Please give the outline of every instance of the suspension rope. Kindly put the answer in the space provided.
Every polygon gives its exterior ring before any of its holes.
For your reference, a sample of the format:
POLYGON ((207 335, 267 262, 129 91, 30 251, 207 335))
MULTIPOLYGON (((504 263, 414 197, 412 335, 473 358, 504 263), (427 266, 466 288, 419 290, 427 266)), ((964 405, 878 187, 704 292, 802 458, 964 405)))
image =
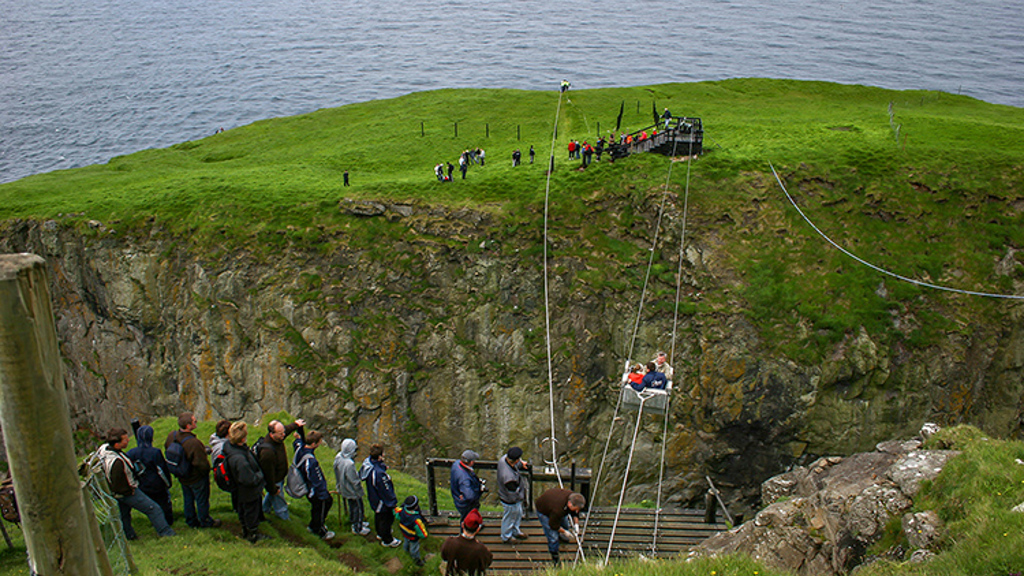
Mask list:
POLYGON ((553 376, 550 321, 548 252, 549 238, 549 213, 551 180, 553 169, 558 122, 562 100, 564 92, 560 91, 553 127, 551 145, 545 190, 544 211, 543 287, 544 293, 545 329, 549 397, 550 433, 552 455, 551 460, 560 488, 564 487, 558 464, 557 446, 555 422, 553 376))
POLYGON ((789 193, 771 162, 768 163, 777 181, 791 204, 809 225, 825 240, 839 251, 858 262, 878 272, 908 283, 927 288, 974 296, 1007 299, 1024 299, 1024 295, 1014 295, 980 292, 953 288, 920 281, 904 276, 895 273, 868 262, 860 258, 842 247, 821 231, 803 212, 789 193))
MULTIPOLYGON (((678 257, 676 296, 675 301, 670 350, 670 357, 674 362, 681 294, 684 253, 684 246, 686 235, 689 189, 692 158, 693 135, 691 134, 688 145, 687 167, 683 210, 678 257)), ((660 459, 659 475, 652 546, 652 554, 656 554, 659 523, 662 509, 661 501, 663 488, 668 427, 671 413, 671 392, 666 399, 665 419, 662 437, 662 447, 660 459)), ((674 139, 672 157, 675 157, 678 145, 678 139, 674 139)), ((671 177, 672 165, 670 164, 668 177, 665 182, 667 190, 671 177)))
POLYGON ((642 393, 638 395, 640 399, 640 406, 637 413, 636 423, 632 439, 630 443, 630 448, 618 502, 616 507, 616 511, 609 537, 609 542, 604 561, 606 565, 609 560, 619 519, 628 481, 630 468, 635 450, 636 439, 640 428, 645 401, 652 396, 642 393))
MULTIPOLYGON (((599 469, 591 495, 597 496, 604 470, 605 463, 610 444, 612 438, 616 420, 618 417, 619 409, 622 403, 622 394, 619 393, 617 402, 613 414, 612 421, 601 458, 599 469)), ((588 514, 585 519, 584 523, 580 536, 580 541, 586 534, 588 525, 592 514, 588 514)), ((582 553, 582 546, 577 551, 577 560, 579 560, 582 553)))

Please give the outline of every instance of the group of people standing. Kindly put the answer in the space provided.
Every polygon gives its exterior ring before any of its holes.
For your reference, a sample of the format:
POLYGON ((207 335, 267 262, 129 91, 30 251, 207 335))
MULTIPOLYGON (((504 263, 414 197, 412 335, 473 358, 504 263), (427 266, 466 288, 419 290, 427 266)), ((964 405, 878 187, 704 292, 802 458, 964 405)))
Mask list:
MULTIPOLYGON (((442 558, 450 566, 471 574, 482 573, 490 563, 491 555, 484 545, 474 539, 481 528, 482 520, 478 510, 481 498, 486 489, 484 482, 475 473, 475 463, 480 457, 474 450, 466 450, 451 468, 450 481, 451 493, 456 510, 460 513, 462 530, 458 540, 451 538, 442 546, 442 558)), ((529 470, 529 463, 522 458, 523 450, 515 445, 497 460, 497 495, 503 509, 500 531, 501 541, 507 545, 529 537, 521 528, 524 517, 524 506, 528 493, 528 483, 523 475, 529 470)), ((561 541, 571 542, 571 533, 579 534, 579 515, 586 505, 585 496, 562 488, 553 488, 544 492, 535 502, 535 510, 545 536, 549 553, 554 564, 559 563, 559 547, 561 541)))
MULTIPOLYGON (((283 498, 290 465, 284 442, 288 434, 294 434, 292 463, 302 479, 311 512, 307 530, 325 540, 336 537, 325 525, 334 500, 314 451, 323 445, 323 435, 317 431, 305 431, 305 420, 298 419, 288 425, 275 420, 267 426, 267 433, 251 445, 247 444, 249 428, 245 422, 218 421, 208 447, 194 434, 198 420, 188 411, 178 417, 178 428, 167 435, 163 451, 153 446, 153 427, 134 424, 137 447, 125 453, 130 434, 122 428, 112 428, 95 454, 119 507, 125 534, 131 540, 138 538, 131 521, 132 509, 145 513, 159 536, 174 536, 174 516, 169 490, 175 477, 181 485, 186 525, 199 529, 221 526, 221 521, 210 516, 210 475, 215 468, 219 486, 227 487, 245 539, 253 543, 270 538, 259 531, 259 524, 271 514, 289 521, 289 503, 283 498)), ((351 532, 365 537, 372 531, 366 519, 363 502, 364 493, 372 513, 375 534, 382 547, 403 547, 418 566, 424 564, 419 547, 430 534, 416 495, 409 495, 400 504, 385 461, 383 444, 373 444, 361 465, 356 466, 357 445, 355 439, 345 439, 333 463, 337 491, 343 499, 351 532), (392 530, 396 518, 402 539, 396 539, 392 530)), ((478 506, 487 487, 473 468, 480 455, 469 449, 451 467, 450 485, 453 502, 460 515, 460 534, 446 539, 440 553, 449 574, 483 574, 494 559, 489 549, 475 538, 484 525, 478 506)), ((529 538, 521 528, 529 485, 524 475, 530 468, 519 447, 511 447, 497 462, 497 494, 503 509, 500 533, 502 542, 509 544, 529 538)), ((555 487, 537 498, 535 506, 553 562, 559 562, 559 541, 571 541, 570 530, 579 531, 578 515, 586 504, 583 495, 555 487)))

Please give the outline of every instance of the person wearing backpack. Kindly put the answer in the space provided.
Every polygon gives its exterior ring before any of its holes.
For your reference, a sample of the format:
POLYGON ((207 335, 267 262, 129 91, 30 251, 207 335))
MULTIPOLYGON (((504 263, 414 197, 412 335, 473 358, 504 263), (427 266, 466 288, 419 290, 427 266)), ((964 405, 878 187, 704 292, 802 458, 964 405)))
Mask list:
POLYGON ((118 503, 124 534, 128 540, 138 539, 132 525, 131 512, 134 508, 147 515, 154 528, 160 536, 174 536, 175 532, 166 521, 161 507, 139 489, 139 484, 135 465, 122 451, 130 443, 127 431, 122 428, 112 428, 106 435, 106 442, 97 451, 97 455, 102 465, 103 471, 111 491, 118 503))
POLYGON ((397 505, 397 499, 391 479, 387 472, 387 467, 384 462, 384 447, 380 444, 373 444, 370 448, 369 456, 363 463, 360 469, 360 477, 366 484, 366 490, 369 503, 374 512, 375 527, 378 539, 384 547, 397 547, 401 545, 400 541, 393 536, 392 529, 394 518, 393 512, 397 505))
POLYGON ((304 437, 304 430, 305 420, 297 419, 291 424, 285 425, 277 420, 269 422, 267 435, 257 440, 253 447, 254 452, 263 472, 267 492, 263 502, 262 508, 264 515, 269 515, 271 511, 279 518, 283 520, 289 520, 288 504, 282 492, 283 484, 289 468, 288 458, 284 441, 287 436, 297 431, 304 437))
POLYGON ((169 491, 172 484, 171 475, 167 468, 163 453, 157 448, 152 446, 154 431, 151 426, 145 425, 139 427, 136 433, 137 446, 127 452, 127 456, 135 463, 141 466, 143 470, 138 476, 139 489, 161 507, 166 520, 169 525, 173 524, 173 509, 169 491))
POLYGON ((424 562, 420 555, 421 540, 427 538, 428 533, 424 519, 420 510, 417 496, 411 495, 406 498, 401 507, 396 508, 394 513, 399 525, 400 531, 405 541, 403 546, 405 550, 413 559, 417 566, 423 566, 424 562))
POLYGON ((165 442, 165 454, 169 468, 173 473, 176 464, 178 448, 171 449, 172 443, 180 446, 182 461, 188 463, 183 467, 187 470, 179 475, 183 496, 183 508, 186 522, 190 527, 197 528, 219 527, 222 521, 212 518, 209 513, 210 481, 211 465, 204 445, 193 433, 197 425, 196 417, 190 412, 183 412, 178 419, 179 430, 171 431, 165 442))
POLYGON ((305 435, 305 439, 298 437, 293 444, 295 450, 294 463, 305 481, 308 491, 306 497, 311 506, 310 522, 307 529, 326 541, 335 537, 335 533, 326 528, 327 515, 333 504, 333 499, 328 490, 327 481, 313 451, 322 445, 322 434, 317 431, 312 431, 305 435))
POLYGON ((230 486, 234 495, 235 507, 243 532, 243 537, 252 544, 270 537, 258 531, 261 510, 262 492, 264 485, 264 475, 254 455, 246 444, 248 428, 246 422, 235 422, 229 427, 228 442, 223 445, 223 453, 225 457, 230 480, 230 486))
POLYGON ((334 459, 333 467, 336 479, 336 487, 344 500, 352 532, 361 535, 366 535, 370 533, 369 523, 365 522, 363 503, 363 491, 354 460, 358 449, 355 439, 348 438, 342 441, 341 449, 334 459))

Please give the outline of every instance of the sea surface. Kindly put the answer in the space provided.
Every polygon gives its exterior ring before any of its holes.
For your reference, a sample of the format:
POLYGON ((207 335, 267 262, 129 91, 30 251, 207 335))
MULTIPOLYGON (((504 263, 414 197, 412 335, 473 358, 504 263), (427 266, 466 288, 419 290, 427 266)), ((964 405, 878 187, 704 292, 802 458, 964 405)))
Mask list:
POLYGON ((263 119, 437 88, 466 87, 553 89, 566 77, 576 89, 754 77, 809 79, 901 89, 924 89, 960 93, 998 104, 1024 107, 1024 3, 1019 0, 890 0, 884 3, 822 0, 694 0, 690 2, 574 0, 405 0, 401 2, 333 0, 91 0, 0 0, 0 183, 32 174, 98 163, 142 149, 164 147, 263 119))

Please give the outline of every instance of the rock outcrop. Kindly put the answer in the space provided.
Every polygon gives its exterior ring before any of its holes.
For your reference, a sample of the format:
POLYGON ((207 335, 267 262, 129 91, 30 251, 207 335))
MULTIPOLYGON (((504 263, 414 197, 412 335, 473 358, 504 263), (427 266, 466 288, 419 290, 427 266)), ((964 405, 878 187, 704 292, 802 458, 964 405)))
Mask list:
POLYGON ((901 517, 904 532, 913 549, 925 551, 917 555, 923 561, 941 532, 941 523, 934 512, 908 513, 922 481, 936 478, 948 460, 957 455, 955 451, 921 449, 921 440, 886 442, 878 445, 875 451, 844 457, 822 458, 809 465, 769 479, 762 484, 763 503, 767 505, 751 521, 708 539, 694 551, 693 555, 718 555, 738 552, 745 553, 772 566, 808 576, 844 575, 863 561, 864 551, 881 537, 886 526, 892 518, 901 517))
MULTIPOLYGON (((486 209, 449 208, 413 203, 345 201, 338 208, 351 221, 337 229, 282 230, 252 237, 262 246, 168 233, 159 223, 121 231, 118 224, 69 218, 2 223, 0 251, 40 253, 50 265, 56 320, 75 425, 94 431, 191 409, 204 419, 254 419, 282 410, 304 417, 332 441, 348 436, 390 444, 395 464, 421 475, 423 456, 455 455, 472 446, 491 459, 513 442, 536 456, 550 435, 542 268, 537 230, 511 227, 486 209)), ((865 327, 840 336, 819 362, 799 362, 777 353, 745 312, 742 279, 731 262, 723 235, 758 223, 755 202, 748 213, 692 215, 685 251, 660 254, 665 270, 680 270, 685 306, 674 331, 675 272, 654 275, 635 342, 634 360, 645 360, 674 343, 675 387, 667 438, 660 417, 648 417, 639 436, 627 500, 641 501, 655 492, 663 440, 667 443, 664 493, 675 504, 700 503, 710 474, 731 504, 754 505, 760 480, 823 454, 849 454, 886 438, 910 435, 926 418, 949 424, 966 419, 987 424, 986 431, 1005 436, 1017 430, 1024 369, 1024 333, 1014 312, 1001 323, 956 328, 927 348, 888 348, 865 327)), ((558 447, 562 459, 597 469, 609 430, 625 351, 630 345, 640 287, 622 279, 641 278, 645 262, 623 262, 579 233, 591 222, 561 222, 551 241, 551 334, 558 447)), ((587 209, 609 223, 609 239, 647 255, 658 198, 638 192, 592 200, 587 209)), ((629 440, 624 426, 615 429, 606 474, 621 477, 629 440)), ((663 224, 665 246, 678 243, 681 215, 670 207, 663 224)), ((862 495, 898 507, 897 495, 884 492, 862 495)), ((891 465, 888 453, 877 454, 875 468, 891 465)))

